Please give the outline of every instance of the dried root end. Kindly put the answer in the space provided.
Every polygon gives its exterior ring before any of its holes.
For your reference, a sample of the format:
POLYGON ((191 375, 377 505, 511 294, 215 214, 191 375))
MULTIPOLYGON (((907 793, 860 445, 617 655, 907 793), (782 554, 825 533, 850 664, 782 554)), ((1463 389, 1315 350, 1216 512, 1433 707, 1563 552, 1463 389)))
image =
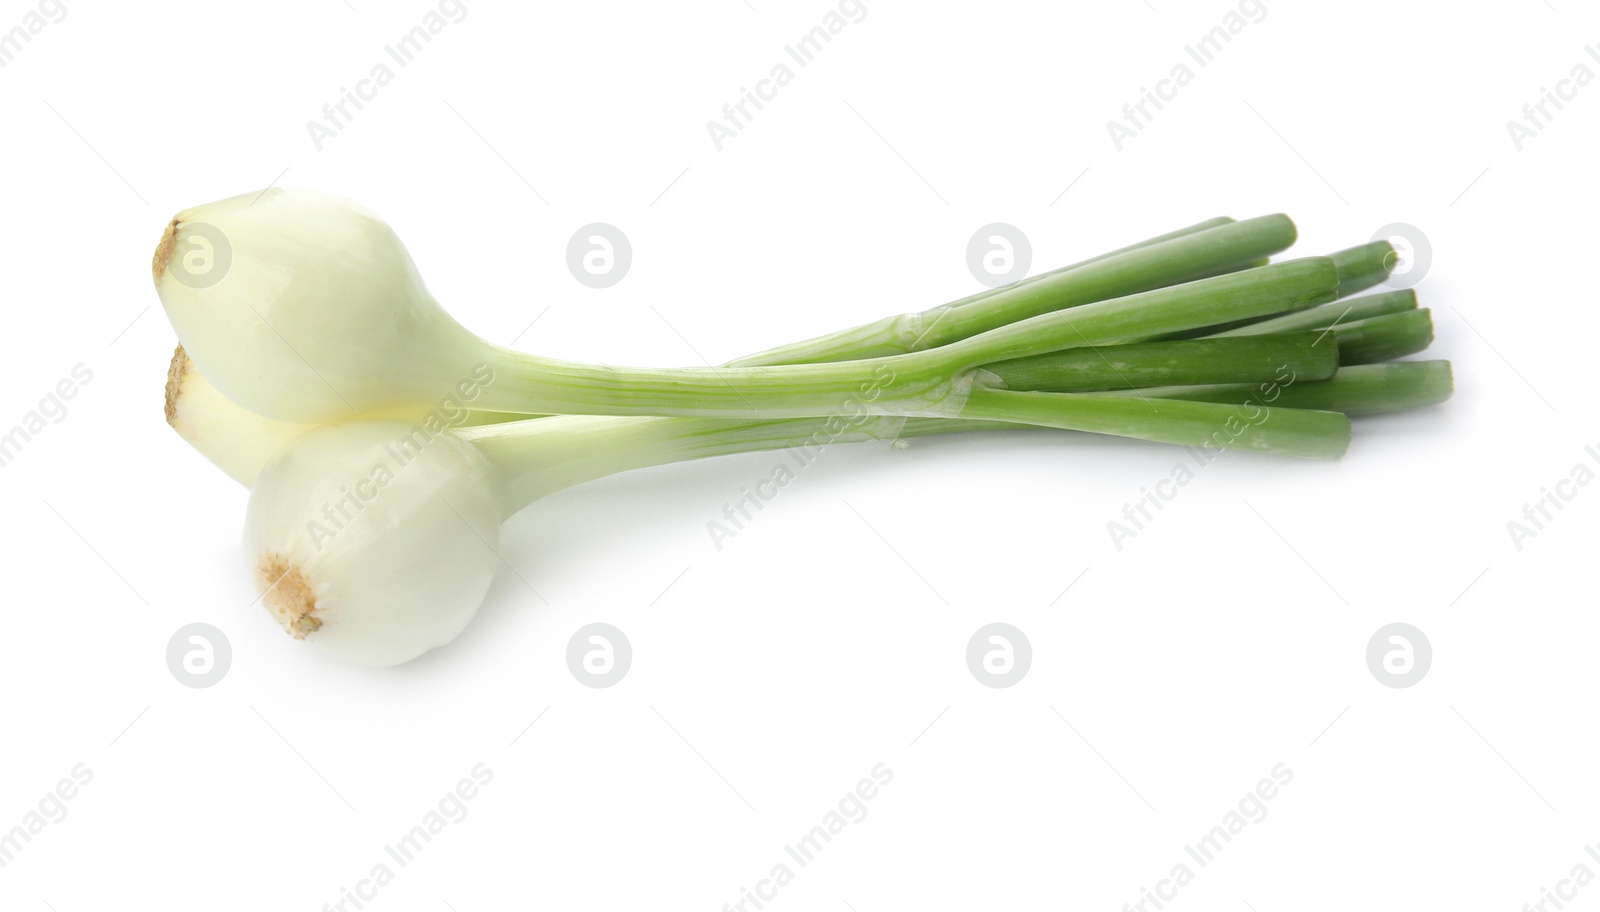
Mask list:
POLYGON ((258 586, 263 594, 263 603, 289 634, 296 639, 304 639, 322 626, 322 621, 314 615, 316 608, 315 594, 302 572, 279 555, 269 554, 261 559, 257 569, 258 586))
POLYGON ((178 233, 179 219, 175 217, 166 228, 155 252, 152 263, 153 278, 158 283, 162 280, 178 242, 178 233))
POLYGON ((177 404, 183 382, 189 372, 191 363, 183 347, 179 344, 169 365, 165 390, 165 417, 169 426, 176 428, 177 404))

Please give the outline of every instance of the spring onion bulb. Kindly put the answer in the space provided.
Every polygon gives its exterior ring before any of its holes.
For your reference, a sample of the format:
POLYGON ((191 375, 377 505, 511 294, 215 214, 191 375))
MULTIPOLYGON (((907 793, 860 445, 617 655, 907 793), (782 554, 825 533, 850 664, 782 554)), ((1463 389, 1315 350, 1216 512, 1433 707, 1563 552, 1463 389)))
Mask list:
MULTIPOLYGON (((291 440, 316 426, 275 420, 251 412, 221 394, 198 370, 182 346, 178 346, 168 367, 164 409, 167 422, 184 440, 231 478, 248 488, 253 486, 264 465, 291 440)), ((527 417, 509 414, 461 409, 439 413, 450 427, 500 423, 527 417)))
POLYGON ((282 422, 251 412, 221 394, 195 367, 183 348, 179 345, 168 368, 164 409, 167 422, 182 438, 230 477, 248 487, 252 485, 267 461, 291 440, 310 429, 311 425, 282 422))

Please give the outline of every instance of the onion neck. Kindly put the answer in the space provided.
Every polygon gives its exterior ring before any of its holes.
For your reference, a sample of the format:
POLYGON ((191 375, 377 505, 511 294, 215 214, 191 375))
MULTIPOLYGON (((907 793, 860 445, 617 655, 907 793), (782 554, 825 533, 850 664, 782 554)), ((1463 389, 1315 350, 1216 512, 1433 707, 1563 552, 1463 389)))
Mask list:
POLYGON ((486 344, 477 354, 495 375, 473 407, 481 410, 536 414, 787 419, 871 411, 880 414, 957 414, 965 365, 954 363, 948 352, 934 351, 847 362, 737 368, 663 368, 592 365, 546 358, 486 344))
POLYGON ((778 420, 685 418, 618 418, 587 416, 556 417, 461 429, 456 434, 482 452, 493 468, 495 493, 503 517, 509 517, 536 500, 561 489, 627 471, 723 455, 874 440, 893 440, 898 436, 905 419, 860 414, 854 417, 804 418, 778 420))

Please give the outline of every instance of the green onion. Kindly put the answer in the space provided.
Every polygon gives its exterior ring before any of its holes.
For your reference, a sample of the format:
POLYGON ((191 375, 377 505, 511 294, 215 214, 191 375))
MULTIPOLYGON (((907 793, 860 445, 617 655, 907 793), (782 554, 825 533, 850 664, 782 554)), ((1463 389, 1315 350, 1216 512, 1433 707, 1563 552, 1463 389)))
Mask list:
POLYGON ((1246 450, 1312 459, 1333 459, 1343 455, 1350 443, 1350 420, 1340 412, 1266 408, 1254 403, 1240 405, 1133 397, 1127 395, 1018 392, 976 390, 963 414, 975 419, 1016 422, 1190 446, 1246 450))
POLYGON ((1392 244, 1385 239, 1358 246, 1331 255, 1340 271, 1340 296, 1345 297, 1376 286, 1388 278, 1397 263, 1397 254, 1392 244))
POLYGON ((959 417, 965 395, 980 378, 977 369, 990 362, 1087 345, 1129 341, 1308 307, 1333 299, 1338 280, 1333 263, 1323 257, 1282 263, 1104 300, 1130 283, 1164 284, 1176 274, 1216 269, 1220 250, 1248 261, 1293 239, 1293 226, 1285 216, 1271 216, 1212 227, 995 293, 947 311, 928 343, 959 342, 886 358, 743 368, 639 368, 566 362, 493 346, 454 322, 425 290, 403 246, 384 222, 346 201, 275 190, 253 200, 235 199, 181 214, 168 227, 153 261, 158 292, 189 356, 222 395, 267 418, 309 425, 361 416, 418 415, 471 374, 489 378, 472 408, 510 413, 779 418, 831 415, 849 401, 866 400, 878 413, 959 417), (230 266, 219 282, 200 283, 183 273, 185 225, 203 223, 230 248, 230 266), (1093 303, 1058 311, 1068 290, 1093 303), (1162 279, 1151 279, 1152 255, 1169 264, 1162 279))
POLYGON ((1322 343, 1322 334, 1309 332, 1245 337, 1146 342, 1080 348, 989 364, 985 369, 999 378, 1006 390, 1023 391, 1080 392, 1158 386, 1270 381, 1286 374, 1314 380, 1331 377, 1340 364, 1337 345, 1322 343))
POLYGON ((1296 228, 1286 215, 1271 215, 1238 222, 1214 220, 1006 286, 925 311, 893 317, 738 359, 729 364, 740 367, 850 360, 882 356, 942 346, 1014 322, 1058 310, 1206 278, 1258 265, 1263 257, 1286 249, 1295 241, 1296 228))
POLYGON ((1227 337, 1324 329, 1372 317, 1416 309, 1417 299, 1414 289, 1402 289, 1380 294, 1344 299, 1302 311, 1252 323, 1222 332, 1214 333, 1210 337, 1227 337))
POLYGON ((1337 340, 1341 365, 1359 365, 1389 360, 1425 350, 1433 341, 1433 327, 1430 311, 1426 308, 1373 317, 1334 327, 1333 332, 1337 340))
POLYGON ((1388 277, 1394 249, 1381 241, 1318 257, 1262 264, 1294 240, 1294 225, 1281 214, 1239 222, 1218 218, 995 290, 751 356, 721 368, 636 368, 570 363, 491 346, 456 324, 424 289, 409 256, 385 224, 353 205, 312 195, 275 191, 182 213, 168 228, 154 262, 158 291, 183 340, 168 378, 167 419, 184 437, 253 488, 246 528, 264 603, 289 632, 368 665, 400 663, 454 639, 476 610, 496 572, 499 523, 545 494, 616 472, 725 454, 985 429, 1044 427, 1184 445, 1316 459, 1337 458, 1350 446, 1351 416, 1419 407, 1447 399, 1453 386, 1448 362, 1373 363, 1423 350, 1432 339, 1431 316, 1409 291, 1348 298, 1388 277), (231 272, 206 283, 176 275, 197 252, 179 250, 188 229, 226 253, 231 272), (454 390, 464 399, 447 408, 437 398, 454 390))
POLYGON ((1450 361, 1435 360, 1361 365, 1343 367, 1330 379, 1278 384, 1245 383, 1139 389, 1138 394, 1145 397, 1224 403, 1264 402, 1276 409, 1311 409, 1337 411, 1351 416, 1402 411, 1438 404, 1448 399, 1454 390, 1450 361))

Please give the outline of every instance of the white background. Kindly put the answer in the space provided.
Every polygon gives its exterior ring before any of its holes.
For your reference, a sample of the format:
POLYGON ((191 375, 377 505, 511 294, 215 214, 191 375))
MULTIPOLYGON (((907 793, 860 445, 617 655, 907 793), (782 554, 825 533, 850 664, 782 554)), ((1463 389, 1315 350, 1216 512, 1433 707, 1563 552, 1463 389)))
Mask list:
MULTIPOLYGON (((426 2, 72 3, 1 70, 5 343, 0 425, 9 429, 80 362, 94 378, 0 474, 7 620, 1 643, 0 829, 10 829, 80 762, 94 778, 0 873, 4 909, 322 909, 361 879, 477 763, 495 778, 367 908, 475 912, 516 907, 715 910, 738 900, 877 763, 895 771, 891 785, 768 905, 772 909, 1123 908, 1184 860, 1197 870, 1177 909, 1522 908, 1585 861, 1596 831, 1593 547, 1600 524, 1600 487, 1589 486, 1519 551, 1505 527, 1600 444, 1591 396, 1597 87, 1587 87, 1518 152, 1505 124, 1588 56, 1600 19, 1575 1, 1273 3, 1120 153, 1104 127, 1236 5, 1192 2, 918 4, 878 0, 719 152, 704 127, 834 6, 770 0, 548 5, 474 2, 319 152, 305 127, 433 8, 426 2), (246 495, 163 426, 158 401, 174 339, 149 286, 148 258, 171 212, 273 183, 346 192, 395 224, 442 302, 488 339, 546 353, 619 363, 698 364, 975 292, 964 249, 979 225, 1009 221, 1029 234, 1038 271, 1213 216, 1290 212, 1310 253, 1362 243, 1391 221, 1418 225, 1435 251, 1421 293, 1458 380, 1455 400, 1424 412, 1360 422, 1349 456, 1331 465, 1231 456, 1217 461, 1119 552, 1106 525, 1182 457, 1162 446, 1041 433, 852 447, 825 455, 719 552, 705 526, 776 460, 762 454, 622 476, 549 498, 507 524, 502 571, 476 623, 451 647, 385 672, 345 667, 282 636, 255 599, 239 532, 246 495), (565 271, 567 238, 594 220, 621 226, 634 244, 633 270, 613 289, 588 290, 565 271), (572 632, 596 620, 618 625, 633 642, 634 668, 610 690, 580 686, 563 661, 572 632), (1413 688, 1383 687, 1366 668, 1367 639, 1395 620, 1417 624, 1433 643, 1433 669, 1413 688), (167 639, 197 620, 221 627, 234 649, 231 672, 211 689, 183 687, 166 667, 167 639), (963 660, 971 633, 998 620, 1026 631, 1034 666, 1014 688, 981 687, 963 660), (1200 869, 1182 853, 1280 762, 1295 778, 1212 864, 1200 869)), ((5 0, 0 30, 22 22, 34 3, 5 0)), ((1594 884, 1570 908, 1600 908, 1594 884)))

